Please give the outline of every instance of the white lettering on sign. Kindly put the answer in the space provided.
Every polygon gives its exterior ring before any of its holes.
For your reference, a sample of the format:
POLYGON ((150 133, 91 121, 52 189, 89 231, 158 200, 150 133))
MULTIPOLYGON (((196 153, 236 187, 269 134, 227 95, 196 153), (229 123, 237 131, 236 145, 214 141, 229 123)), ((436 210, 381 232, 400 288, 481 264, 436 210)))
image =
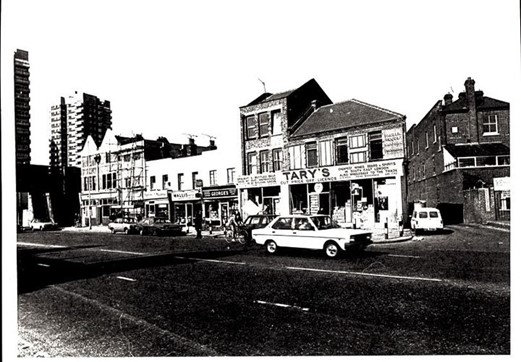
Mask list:
POLYGON ((196 196, 198 192, 195 190, 191 190, 189 191, 185 191, 173 192, 172 195, 172 201, 192 200, 197 199, 199 198, 196 196))
POLYGON ((382 130, 382 137, 383 155, 384 159, 404 157, 404 148, 403 133, 401 128, 395 128, 389 129, 382 130))

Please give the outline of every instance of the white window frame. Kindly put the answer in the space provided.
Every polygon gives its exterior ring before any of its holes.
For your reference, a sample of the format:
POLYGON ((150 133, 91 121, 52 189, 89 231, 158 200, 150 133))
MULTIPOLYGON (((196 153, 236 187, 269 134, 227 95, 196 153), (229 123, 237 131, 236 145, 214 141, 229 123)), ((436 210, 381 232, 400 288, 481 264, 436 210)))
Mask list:
POLYGON ((493 114, 487 116, 486 120, 483 121, 483 134, 484 136, 493 135, 498 135, 498 116, 497 114, 493 114), (495 129, 495 131, 485 131, 485 127, 489 127, 489 128, 493 125, 495 129), (493 121, 490 120, 493 119, 493 121))
POLYGON ((259 161, 260 166, 259 171, 260 174, 269 172, 269 150, 263 150, 259 152, 259 161))
POLYGON ((360 135, 349 136, 349 147, 350 149, 359 148, 363 148, 367 146, 367 142, 365 133, 360 135))
POLYGON ((247 153, 247 174, 251 175, 256 174, 257 174, 257 160, 256 153, 254 152, 249 152, 251 153, 247 153))
POLYGON ((319 166, 328 166, 333 165, 332 149, 333 141, 334 140, 322 140, 324 141, 319 141, 319 145, 318 154, 319 158, 318 162, 319 166))

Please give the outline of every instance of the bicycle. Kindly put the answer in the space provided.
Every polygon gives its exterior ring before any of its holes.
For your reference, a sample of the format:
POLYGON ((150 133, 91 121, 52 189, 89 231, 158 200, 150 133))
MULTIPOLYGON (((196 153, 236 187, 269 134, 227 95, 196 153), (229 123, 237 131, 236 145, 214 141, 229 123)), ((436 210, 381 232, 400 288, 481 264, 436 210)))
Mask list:
POLYGON ((224 226, 224 237, 226 241, 228 244, 232 243, 237 242, 241 244, 245 244, 246 242, 246 233, 238 227, 234 236, 234 232, 232 228, 228 226, 224 226))

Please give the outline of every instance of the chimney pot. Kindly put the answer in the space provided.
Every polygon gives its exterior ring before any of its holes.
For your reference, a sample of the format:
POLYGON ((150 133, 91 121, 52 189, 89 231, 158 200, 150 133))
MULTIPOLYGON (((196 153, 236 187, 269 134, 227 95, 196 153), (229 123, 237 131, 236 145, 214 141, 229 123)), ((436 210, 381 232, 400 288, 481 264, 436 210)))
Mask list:
POLYGON ((451 104, 453 99, 453 95, 449 93, 447 93, 444 97, 444 104, 447 105, 451 104))

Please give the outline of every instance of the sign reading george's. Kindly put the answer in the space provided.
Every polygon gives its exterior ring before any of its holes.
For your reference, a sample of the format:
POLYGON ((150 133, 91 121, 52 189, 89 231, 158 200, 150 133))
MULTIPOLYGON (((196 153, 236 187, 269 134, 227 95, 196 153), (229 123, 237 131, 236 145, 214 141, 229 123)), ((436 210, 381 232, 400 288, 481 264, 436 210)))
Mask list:
POLYGON ((279 185, 287 185, 309 183, 344 181, 356 179, 402 176, 402 160, 392 160, 390 161, 385 161, 339 166, 326 167, 288 171, 278 172, 276 174, 279 185))

